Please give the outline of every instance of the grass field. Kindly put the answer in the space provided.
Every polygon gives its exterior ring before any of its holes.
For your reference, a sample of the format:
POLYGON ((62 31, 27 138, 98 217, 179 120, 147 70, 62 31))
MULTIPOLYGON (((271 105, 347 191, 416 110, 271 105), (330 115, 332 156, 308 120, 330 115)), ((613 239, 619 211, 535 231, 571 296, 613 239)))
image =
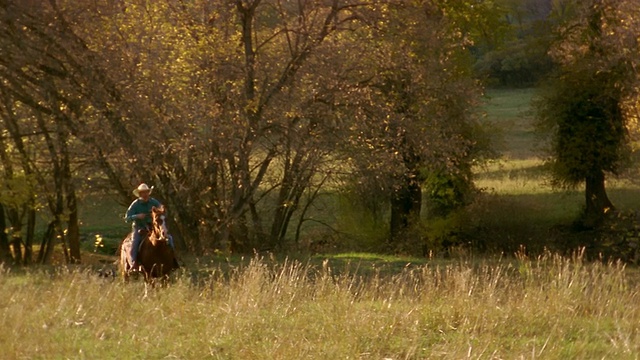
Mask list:
MULTIPOLYGON (((403 257, 368 253, 346 253, 291 257, 280 255, 244 258, 240 256, 185 257, 186 268, 175 276, 168 288, 150 289, 141 282, 123 284, 119 279, 98 277, 94 268, 114 258, 92 252, 96 237, 116 241, 129 229, 121 220, 122 206, 99 199, 86 199, 82 209, 85 254, 83 267, 0 268, 0 359, 380 359, 640 359, 639 271, 617 263, 587 262, 580 251, 564 257, 540 250, 542 255, 530 258, 523 251, 514 255, 477 257, 468 253, 451 259, 403 257)), ((492 90, 485 106, 488 118, 503 130, 503 158, 477 170, 477 185, 484 189, 477 218, 494 242, 543 246, 552 225, 570 222, 579 212, 583 200, 579 191, 558 191, 548 186, 541 161, 537 158, 529 103, 533 90, 492 90)), ((633 207, 638 198, 636 185, 621 180, 609 182, 611 198, 621 207, 633 207)))
POLYGON ((637 287, 626 269, 618 264, 584 263, 578 255, 568 259, 547 254, 537 259, 491 259, 405 265, 399 272, 376 271, 363 277, 355 265, 337 269, 330 266, 255 258, 248 264, 224 272, 207 265, 208 276, 196 279, 182 274, 166 289, 146 289, 142 283, 123 284, 117 280, 103 279, 83 270, 44 272, 38 271, 16 274, 0 270, 0 345, 3 359, 430 359, 636 359, 640 353, 640 312, 637 287))

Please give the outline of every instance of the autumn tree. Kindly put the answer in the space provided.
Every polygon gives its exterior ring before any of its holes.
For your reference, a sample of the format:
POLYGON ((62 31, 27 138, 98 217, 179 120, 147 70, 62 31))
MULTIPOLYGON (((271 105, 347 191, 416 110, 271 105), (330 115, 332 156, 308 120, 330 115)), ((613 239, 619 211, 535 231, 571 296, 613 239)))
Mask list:
MULTIPOLYGON (((148 181, 157 184, 157 193, 169 206, 177 234, 193 250, 213 246, 245 251, 254 247, 275 248, 281 244, 304 192, 313 191, 319 166, 332 167, 325 159, 332 148, 324 139, 331 134, 330 94, 333 80, 323 75, 324 70, 334 65, 321 58, 348 44, 326 41, 360 18, 355 12, 366 5, 358 2, 344 1, 290 3, 285 1, 234 1, 207 3, 126 1, 121 3, 69 2, 51 0, 37 14, 27 19, 34 30, 27 42, 33 49, 41 49, 43 41, 50 41, 48 53, 27 58, 14 57, 7 61, 16 68, 31 63, 36 70, 44 61, 55 61, 54 74, 37 74, 47 81, 32 84, 37 93, 48 93, 51 106, 38 107, 39 99, 18 99, 39 114, 55 120, 55 126, 62 126, 95 157, 94 165, 106 176, 125 201, 130 197, 128 189, 136 182, 148 181)), ((28 6, 9 5, 26 15, 28 6)))
POLYGON ((540 128, 550 134, 551 164, 556 183, 572 187, 585 183, 585 210, 584 224, 589 227, 599 224, 605 213, 614 208, 605 188, 607 174, 616 175, 626 166, 630 149, 630 131, 634 131, 637 123, 637 113, 634 108, 637 103, 638 72, 638 48, 637 35, 640 30, 638 19, 638 10, 633 1, 592 0, 576 3, 578 10, 575 17, 558 28, 558 40, 553 49, 553 55, 560 67, 558 72, 552 77, 537 103, 540 128))
MULTIPOLYGON (((77 234, 76 188, 87 184, 84 178, 98 179, 125 204, 131 200, 130 189, 143 180, 156 186, 156 195, 168 205, 172 231, 181 244, 194 251, 222 248, 238 251, 287 248, 291 239, 298 239, 310 205, 337 172, 376 170, 393 209, 393 234, 407 229, 420 211, 424 172, 465 173, 476 142, 473 137, 474 122, 470 112, 476 87, 463 70, 468 39, 460 24, 464 17, 454 18, 457 2, 358 1, 354 0, 305 1, 263 0, 240 1, 160 1, 130 0, 115 2, 52 0, 42 2, 1 0, 3 21, 1 30, 0 89, 5 102, 0 110, 12 143, 9 159, 20 166, 13 173, 31 174, 53 217, 48 234, 67 242, 74 260, 77 234), (20 143, 35 148, 35 154, 21 150, 20 143), (24 139, 25 131, 37 133, 31 142, 24 139)), ((43 259, 50 253, 45 242, 43 259)), ((0 248, 7 242, 0 237, 0 248)))
POLYGON ((414 227, 419 224, 423 206, 423 192, 426 180, 432 174, 462 177, 465 183, 470 184, 468 165, 477 153, 475 149, 478 124, 473 114, 474 98, 478 91, 477 84, 471 80, 466 65, 468 39, 462 36, 454 21, 447 16, 446 9, 431 2, 420 2, 409 4, 402 2, 391 2, 386 5, 385 18, 363 35, 375 39, 365 47, 366 57, 359 57, 359 63, 353 66, 359 76, 358 81, 353 81, 353 94, 366 93, 358 102, 353 102, 353 111, 362 115, 353 124, 351 143, 355 152, 350 153, 354 167, 356 191, 363 195, 362 203, 366 203, 375 197, 372 193, 385 194, 389 210, 389 240, 392 247, 419 246, 420 239, 411 240, 414 227))
MULTIPOLYGON (((52 219, 43 238, 38 258, 38 262, 49 262, 53 247, 60 239, 67 262, 80 261, 78 211, 72 171, 72 139, 65 123, 75 116, 72 101, 73 94, 69 92, 68 83, 64 81, 67 75, 65 53, 57 46, 59 40, 46 24, 51 22, 55 16, 53 12, 29 2, 19 2, 5 1, 0 4, 2 54, 0 64, 0 115, 7 138, 5 142, 2 157, 6 183, 10 184, 21 176, 34 182, 24 181, 23 203, 11 206, 6 209, 14 236, 14 244, 22 242, 23 236, 26 236, 24 261, 29 263, 35 218, 35 192, 39 192, 50 210, 52 219), (21 231, 25 213, 28 214, 26 234, 21 231), (35 188, 29 188, 28 184, 38 184, 35 188), (9 148, 16 149, 8 153, 9 148)), ((15 185, 9 185, 12 193, 20 194, 15 185)), ((14 256, 22 259, 22 254, 14 247, 14 256)))

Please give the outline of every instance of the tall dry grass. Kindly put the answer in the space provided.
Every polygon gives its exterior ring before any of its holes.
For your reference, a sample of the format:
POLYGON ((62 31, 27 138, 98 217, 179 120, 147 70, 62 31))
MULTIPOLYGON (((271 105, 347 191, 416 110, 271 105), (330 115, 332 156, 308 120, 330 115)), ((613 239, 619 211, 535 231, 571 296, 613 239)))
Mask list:
POLYGON ((168 288, 146 291, 142 283, 125 284, 99 278, 87 271, 34 272, 18 275, 4 269, 0 274, 0 357, 4 359, 206 359, 584 359, 636 359, 640 353, 638 291, 632 273, 619 264, 585 263, 579 255, 568 259, 548 254, 535 259, 522 257, 512 260, 462 261, 445 265, 408 266, 396 275, 380 271, 361 277, 355 270, 343 269, 338 273, 327 264, 315 266, 294 262, 275 263, 256 258, 250 264, 224 273, 212 268, 206 278, 197 280, 185 275, 179 277, 168 288))

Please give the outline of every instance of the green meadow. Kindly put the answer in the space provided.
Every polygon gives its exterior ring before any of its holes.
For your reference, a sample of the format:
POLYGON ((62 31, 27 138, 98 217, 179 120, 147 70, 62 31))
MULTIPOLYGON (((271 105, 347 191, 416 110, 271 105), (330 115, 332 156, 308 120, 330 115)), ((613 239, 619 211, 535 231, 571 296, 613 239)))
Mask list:
MULTIPOLYGON (((533 118, 529 104, 534 90, 490 90, 484 106, 488 119, 501 131, 499 145, 503 157, 476 169, 478 187, 483 189, 473 221, 483 225, 484 233, 493 243, 507 243, 517 250, 542 244, 536 255, 524 250, 494 255, 461 253, 449 258, 413 258, 362 252, 291 256, 263 254, 248 257, 215 255, 183 258, 186 266, 174 275, 167 288, 152 288, 139 280, 125 284, 118 278, 97 276, 95 268, 109 265, 114 259, 104 247, 112 246, 129 229, 120 219, 123 207, 109 201, 85 199, 83 206, 84 266, 68 267, 0 268, 0 359, 368 359, 389 360, 412 359, 639 359, 640 351, 639 270, 613 261, 587 261, 583 250, 575 249, 561 255, 543 249, 554 225, 571 223, 582 207, 582 192, 553 189, 545 174, 532 124, 533 118)), ((621 208, 633 208, 639 199, 636 185, 622 179, 609 182, 611 199, 621 208)))
MULTIPOLYGON (((544 159, 546 155, 544 143, 535 131, 533 110, 530 102, 535 96, 535 89, 501 89, 488 91, 484 107, 486 118, 497 130, 496 145, 502 157, 476 168, 476 186, 483 190, 479 200, 479 210, 475 221, 482 224, 492 242, 514 251, 523 245, 538 252, 548 247, 571 252, 574 248, 574 243, 563 238, 564 234, 558 234, 557 229, 569 227, 579 217, 585 202, 583 188, 563 189, 552 186, 552 181, 545 169, 544 159)), ((619 177, 610 177, 606 184, 609 196, 616 207, 623 211, 636 209, 640 201, 640 188, 630 172, 619 177)))

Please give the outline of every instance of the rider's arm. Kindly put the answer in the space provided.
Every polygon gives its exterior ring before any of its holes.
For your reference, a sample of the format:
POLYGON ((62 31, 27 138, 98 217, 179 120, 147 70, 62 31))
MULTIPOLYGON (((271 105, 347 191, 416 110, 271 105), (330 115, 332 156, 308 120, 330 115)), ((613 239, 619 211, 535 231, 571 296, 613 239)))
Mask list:
POLYGON ((125 218, 124 218, 126 222, 130 222, 134 220, 138 214, 138 205, 137 207, 138 201, 136 200, 131 204, 126 213, 125 218))

